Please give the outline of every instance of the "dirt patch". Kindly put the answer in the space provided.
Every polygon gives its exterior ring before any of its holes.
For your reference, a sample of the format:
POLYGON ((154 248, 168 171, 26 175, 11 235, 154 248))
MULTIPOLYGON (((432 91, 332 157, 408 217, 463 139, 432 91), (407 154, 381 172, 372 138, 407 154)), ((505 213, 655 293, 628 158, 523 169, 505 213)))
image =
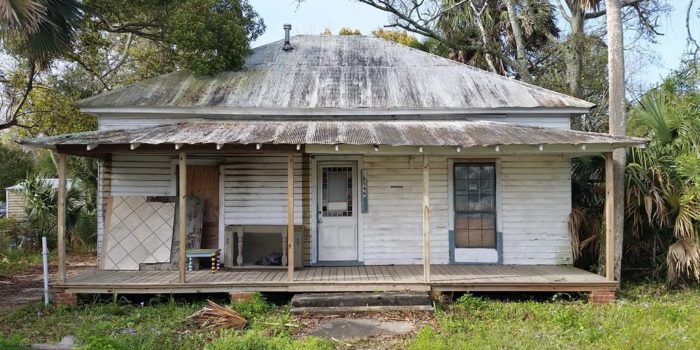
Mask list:
POLYGON ((377 350, 401 348, 404 343, 417 331, 426 326, 431 326, 436 327, 437 323, 434 317, 434 313, 425 311, 395 311, 391 312, 351 313, 340 315, 316 315, 312 314, 300 315, 295 316, 295 321, 301 325, 293 335, 294 337, 299 338, 314 335, 314 332, 330 321, 343 319, 368 320, 376 322, 393 323, 399 322, 405 325, 409 324, 413 326, 413 331, 401 334, 397 334, 390 332, 381 332, 363 337, 350 339, 341 339, 335 338, 331 339, 343 346, 340 348, 357 349, 373 349, 377 350))
POLYGON ((341 318, 329 320, 320 324, 316 329, 311 331, 309 335, 334 339, 348 339, 363 338, 381 335, 402 335, 410 333, 415 330, 415 326, 412 322, 406 321, 380 321, 363 318, 361 319, 341 318))
MULTIPOLYGON (((25 270, 10 276, 0 276, 0 312, 4 312, 11 311, 27 304, 36 302, 43 299, 43 270, 42 266, 29 266, 25 270)), ((96 265, 96 259, 94 255, 67 256, 67 276, 73 276, 94 268, 96 265)), ((49 265, 50 283, 54 281, 57 277, 58 267, 54 262, 49 265)))

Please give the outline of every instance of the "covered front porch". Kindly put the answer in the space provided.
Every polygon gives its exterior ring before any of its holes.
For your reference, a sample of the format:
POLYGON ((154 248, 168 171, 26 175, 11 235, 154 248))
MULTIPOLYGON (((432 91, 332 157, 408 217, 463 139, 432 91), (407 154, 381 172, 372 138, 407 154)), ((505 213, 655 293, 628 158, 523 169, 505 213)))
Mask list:
POLYGON ((98 270, 87 272, 58 283, 54 287, 65 289, 69 293, 159 294, 194 293, 231 293, 251 291, 270 292, 373 292, 382 291, 451 292, 467 291, 476 292, 581 292, 614 291, 617 283, 598 275, 568 266, 475 265, 430 265, 431 277, 430 282, 425 283, 423 265, 387 265, 383 266, 358 266, 306 267, 294 270, 294 279, 289 279, 287 270, 246 270, 211 272, 203 270, 187 273, 186 283, 180 282, 178 271, 116 271, 98 270))
MULTIPOLYGON (((606 278, 565 265, 571 264, 565 221, 569 211, 569 157, 584 154, 605 153, 607 173, 612 171, 611 149, 638 145, 642 140, 604 135, 490 122, 457 121, 453 122, 219 122, 191 122, 123 130, 108 130, 32 140, 26 145, 53 148, 58 152, 59 174, 58 228, 59 280, 54 286, 68 293, 196 293, 258 291, 306 292, 323 291, 582 291, 611 290, 617 286, 612 274, 614 233, 612 225, 606 225, 606 278), (69 279, 65 275, 64 214, 66 154, 102 158, 104 179, 99 192, 112 199, 125 194, 149 203, 149 197, 166 197, 177 206, 166 219, 175 223, 166 229, 167 238, 173 237, 169 271, 146 271, 137 264, 128 269, 107 267, 69 279), (247 225, 273 225, 283 228, 287 250, 282 253, 291 260, 281 269, 259 269, 232 271, 186 271, 186 230, 189 220, 186 210, 192 190, 214 192, 219 214, 212 224, 212 247, 224 250, 224 262, 244 257, 246 249, 238 233, 236 250, 227 233, 247 225), (492 176, 488 177, 493 213, 488 229, 493 235, 486 248, 474 248, 463 242, 454 204, 455 164, 475 164, 489 163, 492 176), (353 220, 348 225, 355 236, 352 259, 340 254, 329 259, 320 256, 319 226, 335 218, 337 210, 353 220), (338 200, 326 205, 324 169, 340 168, 346 175, 338 188, 351 193, 340 208, 338 200), (215 167, 211 178, 198 178, 190 167, 205 164, 215 167), (309 239, 302 249, 309 248, 301 263, 296 264, 297 239, 309 239)), ((614 215, 612 201, 608 200, 605 220, 610 223, 614 215)), ((612 176, 606 176, 607 199, 612 197, 612 176)), ((124 232, 136 236, 141 220, 124 232)), ((123 221, 128 226, 128 216, 144 214, 134 209, 123 221)), ((128 256, 133 250, 131 245, 123 249, 128 256)))

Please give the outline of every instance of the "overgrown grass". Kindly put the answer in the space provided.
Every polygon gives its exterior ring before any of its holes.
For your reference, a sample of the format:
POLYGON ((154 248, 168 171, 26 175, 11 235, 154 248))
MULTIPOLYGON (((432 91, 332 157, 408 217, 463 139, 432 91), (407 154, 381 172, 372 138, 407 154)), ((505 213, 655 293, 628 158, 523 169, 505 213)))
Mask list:
POLYGON ((23 271, 29 268, 42 265, 42 256, 40 252, 18 250, 0 251, 0 277, 9 277, 9 276, 23 271))
POLYGON ((614 304, 603 306, 592 305, 582 301, 568 302, 536 302, 532 301, 520 302, 495 301, 471 296, 462 297, 452 306, 436 314, 438 328, 427 327, 420 330, 414 338, 406 342, 405 347, 416 350, 469 349, 641 349, 700 349, 700 291, 694 290, 679 292, 666 291, 662 285, 651 286, 632 287, 624 292, 621 300, 614 304))
MULTIPOLYGON (((589 305, 584 301, 503 301, 468 295, 459 298, 454 304, 441 307, 436 313, 434 326, 423 328, 412 334, 388 343, 385 338, 370 339, 362 343, 369 348, 389 348, 422 350, 461 349, 655 349, 700 349, 700 290, 669 291, 661 284, 626 287, 617 303, 604 306, 589 305)), ((205 304, 203 299, 186 302, 182 299, 164 299, 147 302, 147 306, 121 301, 94 303, 74 308, 43 308, 39 306, 27 306, 9 315, 0 315, 0 349, 17 349, 35 342, 56 342, 66 335, 74 335, 83 349, 142 349, 149 350, 170 349, 249 350, 325 349, 346 348, 342 343, 311 337, 299 339, 291 335, 301 325, 289 314, 286 306, 278 307, 270 304, 257 294, 249 304, 234 304, 233 308, 245 315, 250 322, 245 330, 208 331, 199 329, 185 318, 205 304)))
POLYGON ((186 318, 203 306, 205 301, 185 302, 172 299, 156 300, 147 306, 127 302, 118 298, 112 302, 96 302, 78 307, 44 308, 38 305, 26 306, 9 315, 0 315, 0 349, 25 347, 32 343, 43 342, 57 342, 67 335, 74 335, 82 350, 111 350, 212 349, 331 349, 333 344, 328 341, 312 338, 293 340, 289 330, 292 320, 286 308, 279 308, 267 303, 260 295, 256 295, 251 303, 238 303, 231 305, 249 319, 249 325, 244 331, 212 331, 199 329, 186 318))

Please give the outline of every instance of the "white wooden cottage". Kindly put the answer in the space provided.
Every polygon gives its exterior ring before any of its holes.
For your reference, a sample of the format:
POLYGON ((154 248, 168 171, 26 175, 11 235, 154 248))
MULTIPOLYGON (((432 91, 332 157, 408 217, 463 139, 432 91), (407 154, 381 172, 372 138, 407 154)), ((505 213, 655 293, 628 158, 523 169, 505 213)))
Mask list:
MULTIPOLYGON (((570 118, 590 112, 591 103, 380 39, 366 36, 294 36, 287 51, 282 40, 253 49, 243 70, 202 78, 181 70, 80 101, 80 110, 98 116, 99 131, 26 140, 24 145, 53 148, 60 154, 100 158, 99 191, 100 195, 99 238, 102 269, 57 283, 68 292, 146 292, 376 290, 523 290, 614 291, 616 282, 572 267, 572 249, 567 223, 571 208, 570 159, 584 154, 609 154, 615 148, 642 146, 646 140, 570 130, 570 118), (204 200, 202 248, 221 248, 227 270, 212 275, 206 271, 185 272, 181 263, 178 271, 123 271, 121 261, 106 261, 104 239, 116 201, 142 206, 152 196, 177 196, 180 209, 191 196, 204 200), (285 244, 290 263, 280 270, 251 267, 250 255, 258 257, 285 244)), ((170 259, 166 253, 152 254, 144 235, 159 235, 160 242, 172 249, 175 243, 162 243, 185 234, 173 226, 186 227, 184 210, 165 215, 173 222, 159 233, 143 228, 156 208, 149 208, 145 219, 135 214, 124 234, 139 242, 123 243, 115 259, 127 259, 131 270, 145 259, 150 262, 170 259)))

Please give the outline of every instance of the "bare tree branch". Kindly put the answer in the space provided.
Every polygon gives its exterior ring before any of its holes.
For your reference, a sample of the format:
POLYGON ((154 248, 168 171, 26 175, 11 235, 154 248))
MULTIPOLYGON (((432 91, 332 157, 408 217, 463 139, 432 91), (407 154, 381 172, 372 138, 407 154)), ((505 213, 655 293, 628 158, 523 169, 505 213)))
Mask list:
POLYGON ((101 80, 105 79, 111 74, 118 70, 126 61, 129 56, 129 50, 132 44, 133 34, 129 32, 122 54, 115 64, 105 72, 102 75, 101 80))
POLYGON ((567 22, 571 23, 572 19, 572 17, 568 14, 567 14, 565 9, 561 1, 562 0, 557 0, 557 4, 559 11, 561 15, 567 22))
MULTIPOLYGON (((407 15, 408 14, 401 11, 391 4, 390 4, 388 0, 357 0, 360 2, 396 16, 400 20, 404 21, 409 25, 402 25, 397 19, 393 26, 398 26, 406 30, 428 37, 438 40, 442 42, 446 42, 446 39, 444 38, 431 28, 429 27, 429 23, 420 23, 407 15)), ((417 9, 415 6, 406 12, 410 13, 417 9)))
POLYGON ((34 62, 30 62, 29 66, 29 70, 27 75, 27 79, 24 90, 20 99, 16 106, 13 109, 10 104, 9 109, 10 113, 6 117, 4 121, 0 126, 0 130, 8 129, 14 126, 20 126, 18 122, 18 117, 20 114, 29 97, 29 95, 33 89, 34 85, 34 81, 36 76, 36 66, 34 62))
MULTIPOLYGON (((357 0, 360 2, 390 14, 395 17, 394 23, 383 26, 389 28, 396 27, 426 37, 434 39, 453 49, 492 55, 493 57, 497 57, 501 62, 511 68, 524 80, 530 82, 532 81, 532 77, 527 66, 526 60, 523 56, 522 62, 518 62, 502 51, 489 47, 485 44, 481 45, 467 45, 463 43, 456 43, 449 40, 433 27, 432 23, 450 11, 454 11, 462 5, 466 4, 467 0, 459 1, 447 8, 438 10, 436 14, 426 19, 422 16, 410 16, 421 11, 417 6, 424 2, 411 1, 409 6, 404 1, 381 0, 357 0)), ((507 71, 503 66, 500 71, 507 71)))
POLYGON ((700 46, 694 37, 691 30, 690 25, 690 19, 694 2, 694 0, 690 0, 687 6, 686 13, 685 25, 687 33, 687 38, 689 45, 695 46, 693 50, 692 48, 690 53, 694 56, 692 57, 697 60, 700 50, 700 46))
MULTIPOLYGON (((481 37, 484 45, 487 45, 488 41, 485 28, 481 17, 487 6, 487 2, 484 2, 482 8, 477 10, 475 6, 471 0, 470 0, 469 4, 475 14, 475 19, 480 32, 481 37)), ((484 57, 488 65, 492 72, 498 74, 498 72, 494 64, 490 53, 486 53, 484 57)))
POLYGON ((121 24, 114 24, 99 12, 92 8, 86 6, 85 11, 95 18, 97 22, 101 23, 105 31, 113 33, 130 33, 140 37, 155 41, 161 41, 163 34, 163 25, 152 22, 136 22, 121 24))
POLYGON ((84 69, 94 77, 102 84, 104 89, 108 91, 112 89, 110 87, 104 79, 102 74, 99 72, 97 72, 87 65, 79 56, 79 55, 72 54, 68 56, 71 60, 77 63, 84 69))
MULTIPOLYGON (((606 15, 606 9, 601 10, 585 14, 585 19, 589 19, 596 18, 606 15)), ((635 6, 639 4, 645 0, 622 0, 621 2, 621 6, 622 8, 630 6, 635 6)))

